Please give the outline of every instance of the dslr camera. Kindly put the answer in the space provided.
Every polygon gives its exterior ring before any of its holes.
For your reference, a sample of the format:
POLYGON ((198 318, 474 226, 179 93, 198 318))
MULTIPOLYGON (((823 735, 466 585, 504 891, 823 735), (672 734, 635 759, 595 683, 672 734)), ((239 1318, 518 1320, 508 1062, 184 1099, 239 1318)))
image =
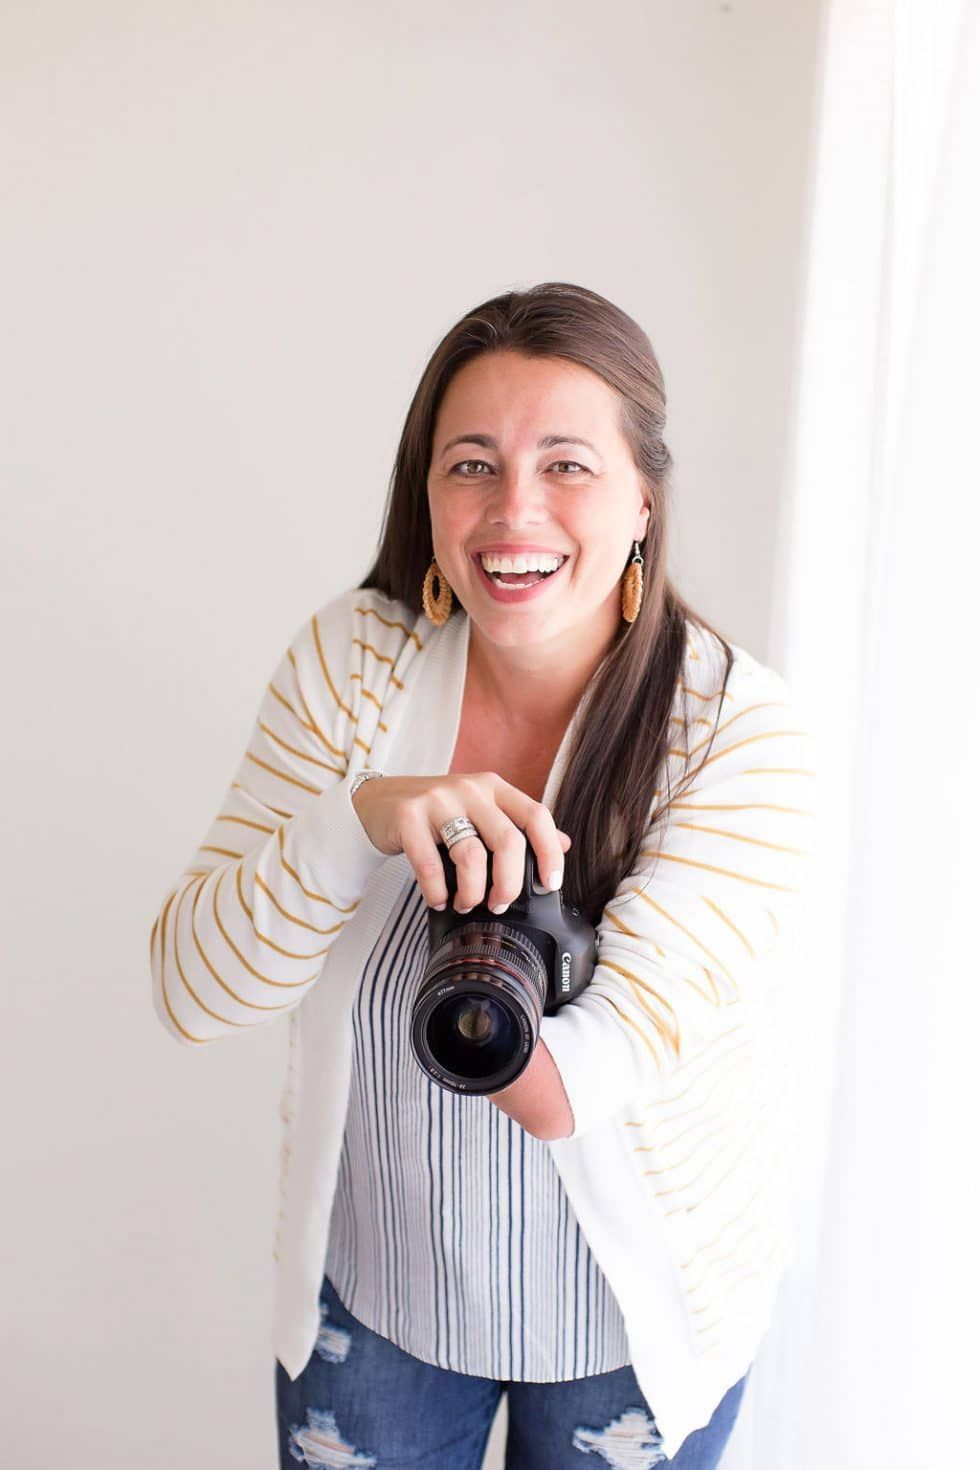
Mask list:
POLYGON ((491 877, 482 902, 465 915, 453 911, 457 873, 448 849, 439 847, 450 897, 445 910, 428 909, 429 957, 413 1005, 411 1020, 412 1050, 420 1066, 432 1080, 449 1090, 470 1095, 497 1092, 517 1079, 528 1065, 537 1043, 541 1016, 576 998, 590 981, 597 959, 596 930, 574 906, 564 903, 560 891, 549 891, 539 880, 533 848, 527 843, 523 889, 503 915, 494 915, 486 905, 491 877))

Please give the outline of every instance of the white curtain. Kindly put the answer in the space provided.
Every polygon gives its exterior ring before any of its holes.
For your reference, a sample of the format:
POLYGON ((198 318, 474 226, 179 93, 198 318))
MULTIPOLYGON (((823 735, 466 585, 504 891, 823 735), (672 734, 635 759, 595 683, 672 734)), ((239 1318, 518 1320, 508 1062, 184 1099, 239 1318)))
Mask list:
POLYGON ((722 1464, 728 1470, 912 1470, 980 1464, 975 1402, 980 1392, 980 857, 980 700, 976 667, 980 643, 980 0, 828 0, 823 43, 791 476, 781 540, 770 662, 786 674, 812 722, 820 754, 818 853, 811 907, 785 981, 805 1078, 800 1187, 800 1247, 722 1464))

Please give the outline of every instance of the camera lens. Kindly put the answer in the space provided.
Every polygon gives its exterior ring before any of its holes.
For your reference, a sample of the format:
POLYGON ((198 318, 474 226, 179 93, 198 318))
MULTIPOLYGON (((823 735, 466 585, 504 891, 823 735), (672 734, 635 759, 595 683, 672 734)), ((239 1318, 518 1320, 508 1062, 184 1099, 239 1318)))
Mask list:
POLYGON ((450 1023, 463 1040, 476 1044, 481 1044, 489 1040, 499 1028, 494 1024, 497 1019, 492 1010, 492 1002, 485 998, 468 998, 460 1002, 453 1003, 454 1008, 450 1023))
POLYGON ((519 1029, 507 1008, 490 996, 451 995, 435 1007, 429 1021, 428 1036, 429 1046, 442 1065, 463 1079, 480 1080, 495 1075, 508 1063, 519 1047, 519 1029))
POLYGON ((541 953, 523 932, 502 923, 475 921, 451 932, 430 958, 419 987, 412 1014, 412 1049, 423 1070, 441 1084, 470 1094, 497 1091, 518 1077, 528 1062, 536 1042, 547 989, 547 977, 541 953))

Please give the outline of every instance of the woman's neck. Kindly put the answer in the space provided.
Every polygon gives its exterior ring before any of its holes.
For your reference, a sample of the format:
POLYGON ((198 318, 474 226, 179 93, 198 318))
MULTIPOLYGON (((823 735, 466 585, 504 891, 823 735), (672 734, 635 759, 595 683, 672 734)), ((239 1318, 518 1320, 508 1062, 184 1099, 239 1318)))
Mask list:
POLYGON ((519 727, 550 726, 558 720, 563 728, 573 716, 582 696, 611 645, 611 639, 597 637, 598 629, 591 630, 584 636, 578 631, 559 642, 502 646, 490 643, 471 619, 467 682, 468 689, 486 703, 506 710, 510 719, 519 727))

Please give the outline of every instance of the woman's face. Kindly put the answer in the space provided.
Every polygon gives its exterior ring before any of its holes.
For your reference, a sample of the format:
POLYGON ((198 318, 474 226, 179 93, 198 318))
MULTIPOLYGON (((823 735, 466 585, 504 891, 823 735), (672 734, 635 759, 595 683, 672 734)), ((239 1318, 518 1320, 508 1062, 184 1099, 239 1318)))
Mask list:
POLYGON ((566 642, 579 631, 593 645, 600 629, 611 639, 620 619, 620 580, 634 541, 644 539, 650 511, 647 492, 619 426, 620 398, 596 373, 561 358, 541 359, 507 351, 485 354, 468 362, 452 379, 437 413, 427 485, 435 558, 462 606, 490 641, 501 646, 566 642), (478 553, 516 556, 524 549, 565 558, 559 569, 546 578, 526 569, 491 578, 478 553))

